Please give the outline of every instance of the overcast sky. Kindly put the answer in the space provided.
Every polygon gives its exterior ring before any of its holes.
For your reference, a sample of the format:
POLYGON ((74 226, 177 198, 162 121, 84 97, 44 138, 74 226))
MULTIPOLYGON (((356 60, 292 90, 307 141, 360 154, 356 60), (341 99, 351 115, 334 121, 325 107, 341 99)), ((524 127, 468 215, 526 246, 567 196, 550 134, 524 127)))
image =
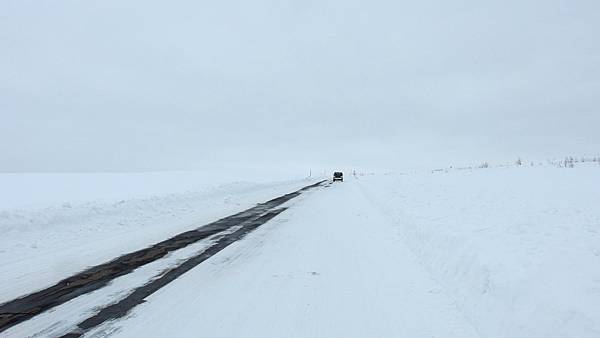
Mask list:
POLYGON ((596 0, 387 1, 321 0, 274 1, 256 0, 252 1, 0 0, 0 171, 95 171, 195 169, 216 165, 331 165, 392 168, 409 164, 450 164, 457 161, 505 160, 520 156, 542 158, 550 156, 597 154, 600 150, 600 2, 596 0))

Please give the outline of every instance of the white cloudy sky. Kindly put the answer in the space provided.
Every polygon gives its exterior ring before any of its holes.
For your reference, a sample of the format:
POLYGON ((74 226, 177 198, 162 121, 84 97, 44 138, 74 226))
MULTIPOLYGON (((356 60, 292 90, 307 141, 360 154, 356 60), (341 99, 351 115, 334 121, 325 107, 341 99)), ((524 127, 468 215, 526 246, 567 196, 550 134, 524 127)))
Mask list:
POLYGON ((196 169, 220 163, 226 165, 266 163, 270 165, 340 164, 361 167, 392 167, 419 164, 511 159, 517 156, 538 157, 600 153, 600 4, 597 0, 381 1, 332 0, 252 1, 1 0, 0 5, 0 171, 76 171, 196 169))

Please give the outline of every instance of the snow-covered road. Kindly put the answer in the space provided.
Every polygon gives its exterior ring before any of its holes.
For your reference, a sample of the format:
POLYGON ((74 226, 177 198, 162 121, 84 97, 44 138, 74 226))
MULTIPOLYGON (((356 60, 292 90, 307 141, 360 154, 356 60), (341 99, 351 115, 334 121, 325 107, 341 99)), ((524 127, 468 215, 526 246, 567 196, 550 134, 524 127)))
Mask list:
POLYGON ((150 295, 180 276, 286 210, 283 204, 322 184, 322 180, 306 186, 298 190, 279 196, 241 212, 234 214, 198 228, 183 232, 175 236, 137 251, 121 255, 117 258, 103 264, 91 267, 79 273, 57 282, 53 285, 0 305, 0 333, 8 329, 8 334, 26 336, 42 334, 54 336, 61 335, 61 331, 67 330, 71 332, 67 336, 80 336, 85 331, 107 321, 119 318, 150 295), (114 295, 114 290, 107 293, 114 280, 125 279, 131 282, 114 295), (94 295, 91 302, 79 302, 81 298, 90 298, 90 293, 94 295), (157 268, 163 268, 152 276, 147 274, 157 268), (73 322, 76 318, 88 315, 88 318, 73 322), (179 260, 173 261, 171 256, 178 256, 179 260), (147 265, 155 266, 148 270, 147 265), (81 305, 74 307, 73 303, 81 305), (146 269, 146 273, 139 272, 146 269))
MULTIPOLYGON (((133 174, 126 176, 132 181, 99 179, 97 174, 88 174, 81 178, 76 174, 48 178, 46 184, 41 180, 31 179, 28 174, 16 181, 26 182, 31 181, 36 184, 13 184, 11 188, 23 195, 27 192, 33 196, 42 195, 49 205, 39 208, 27 208, 13 209, 10 204, 0 204, 0 277, 0 304, 28 293, 45 288, 58 281, 82 271, 91 266, 102 264, 120 255, 146 247, 176 235, 249 208, 256 204, 300 188, 315 181, 299 180, 265 183, 241 183, 217 184, 204 181, 203 177, 184 175, 177 173, 158 173, 147 179, 143 174, 133 174), (71 191, 71 185, 79 186, 82 180, 88 182, 82 189, 71 191), (108 185, 111 195, 107 198, 101 188, 108 185), (178 191, 187 185, 195 189, 187 191, 178 191), (54 196, 58 188, 66 191, 54 196), (171 190, 162 187, 172 185, 171 190)), ((8 200, 13 190, 0 190, 0 202, 8 200)), ((0 175, 0 185, 10 181, 12 175, 0 175)))
POLYGON ((89 337, 101 337, 108 333, 115 337, 170 336, 191 337, 474 337, 478 334, 453 301, 419 264, 414 256, 395 234, 392 226, 364 195, 357 181, 350 179, 346 182, 318 189, 300 197, 290 209, 249 235, 146 299, 146 303, 136 307, 126 319, 107 323, 90 332, 89 337))
MULTIPOLYGON (((146 288, 175 268, 208 251, 230 234, 245 230, 243 224, 202 239, 112 280, 104 287, 77 297, 0 333, 8 337, 56 337, 68 333, 90 337, 355 337, 534 337, 600 338, 600 271, 597 267, 600 254, 600 212, 598 208, 600 171, 596 165, 582 165, 573 169, 548 166, 509 167, 347 177, 344 183, 325 184, 278 205, 267 222, 219 249, 174 279, 137 298, 136 290, 146 288), (125 315, 103 316, 102 310, 132 300, 125 315)), ((236 208, 210 198, 215 208, 201 219, 252 204, 249 199, 295 190, 315 181, 302 181, 252 188, 250 195, 238 194, 236 208)), ((41 241, 43 232, 65 234, 69 228, 67 222, 57 229, 37 226, 13 229, 24 237, 41 241)), ((162 233, 170 235, 177 229, 188 230, 197 223, 182 225, 173 229, 161 226, 132 229, 146 242, 162 233)), ((17 271, 2 283, 3 290, 32 290, 27 276, 17 271)), ((116 253, 113 247, 95 246, 95 253, 116 253)), ((39 286, 57 281, 40 275, 35 282, 39 286)), ((98 240, 111 233, 114 228, 99 227, 98 240)), ((40 264, 26 268, 31 272, 53 269, 40 264)), ((69 252, 61 251, 40 261, 51 261, 69 252)), ((165 211, 177 209, 177 203, 160 204, 165 211)), ((22 251, 39 258, 37 247, 22 251)), ((227 201, 235 195, 227 189, 227 201)), ((140 212, 154 209, 141 207, 140 212)))

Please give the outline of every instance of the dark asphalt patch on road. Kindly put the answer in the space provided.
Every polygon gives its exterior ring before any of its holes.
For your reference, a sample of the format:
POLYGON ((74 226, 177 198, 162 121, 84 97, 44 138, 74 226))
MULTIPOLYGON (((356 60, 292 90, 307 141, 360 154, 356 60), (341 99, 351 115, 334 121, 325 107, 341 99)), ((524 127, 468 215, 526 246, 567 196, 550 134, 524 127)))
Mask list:
POLYGON ((239 240, 249 233, 278 215, 288 208, 281 208, 270 211, 256 219, 249 221, 236 231, 230 234, 225 235, 209 248, 195 256, 188 259, 180 265, 171 269, 159 278, 143 286, 138 288, 128 296, 117 303, 107 306, 95 315, 85 320, 78 324, 76 329, 60 337, 63 338, 74 338, 82 336, 87 331, 107 321, 124 317, 132 309, 136 306, 144 302, 146 297, 152 294, 214 255, 233 243, 239 240))
MULTIPOLYGON (((10 301, 0 305, 0 332, 79 296, 101 288, 117 277, 125 275, 142 266, 155 261, 173 251, 177 250, 238 225, 245 225, 238 230, 221 238, 217 243, 205 251, 214 254, 278 214, 286 209, 273 209, 298 196, 303 192, 320 185, 325 181, 321 181, 307 186, 294 192, 278 197, 241 212, 193 230, 185 232, 144 249, 121 256, 111 261, 91 268, 61 281, 50 287, 10 301), (231 243, 223 244, 234 238, 231 243)), ((137 291, 125 299, 130 299, 135 294, 139 295, 153 289, 149 286, 165 278, 161 283, 173 281, 174 277, 170 280, 168 276, 178 276, 182 274, 209 257, 202 254, 187 261, 180 266, 190 266, 192 261, 197 263, 178 274, 172 271, 148 285, 146 291, 137 291)), ((100 318, 99 314, 81 323, 82 328, 89 327, 91 322, 97 322, 100 318)), ((122 306, 118 309, 111 306, 112 310, 102 310, 105 314, 109 311, 121 312, 127 306, 122 306)), ((111 317, 103 314, 107 318, 111 317)))

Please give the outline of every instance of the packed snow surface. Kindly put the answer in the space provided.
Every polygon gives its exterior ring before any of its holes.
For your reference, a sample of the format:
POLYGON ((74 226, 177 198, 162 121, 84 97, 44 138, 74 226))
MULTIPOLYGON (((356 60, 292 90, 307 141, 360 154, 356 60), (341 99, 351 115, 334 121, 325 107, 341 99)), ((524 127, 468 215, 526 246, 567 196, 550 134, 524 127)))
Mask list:
POLYGON ((395 228, 362 193, 357 180, 314 190, 292 202, 292 207, 275 220, 264 225, 247 237, 224 250, 207 264, 203 264, 148 298, 148 302, 137 307, 126 321, 104 324, 87 335, 96 338, 111 332, 114 337, 166 336, 196 337, 199 333, 211 337, 477 337, 476 330, 463 315, 454 302, 429 275, 395 232, 395 228))
MULTIPOLYGON (((220 337, 571 337, 575 338, 600 337, 600 191, 600 165, 582 165, 571 168, 532 166, 439 171, 423 173, 345 176, 345 181, 318 188, 288 202, 288 210, 155 293, 124 318, 108 322, 87 333, 86 337, 135 337, 139 336, 220 337)), ((22 211, 25 222, 15 218, 16 210, 4 213, 1 225, 9 237, 2 237, 2 300, 54 281, 61 275, 96 261, 105 261, 111 253, 124 252, 189 228, 215 218, 305 185, 307 180, 278 183, 224 185, 213 190, 163 195, 148 199, 131 199, 117 205, 97 203, 47 209, 22 211), (101 205, 98 215, 88 216, 90 206, 101 205), (86 217, 64 211, 80 208, 86 217), (52 218, 52 211, 66 216, 52 218)), ((133 282, 142 282, 173 262, 208 244, 199 242, 196 248, 185 249, 119 280, 83 299, 62 304, 61 309, 11 328, 7 333, 28 335, 79 309, 118 300, 133 282)))

